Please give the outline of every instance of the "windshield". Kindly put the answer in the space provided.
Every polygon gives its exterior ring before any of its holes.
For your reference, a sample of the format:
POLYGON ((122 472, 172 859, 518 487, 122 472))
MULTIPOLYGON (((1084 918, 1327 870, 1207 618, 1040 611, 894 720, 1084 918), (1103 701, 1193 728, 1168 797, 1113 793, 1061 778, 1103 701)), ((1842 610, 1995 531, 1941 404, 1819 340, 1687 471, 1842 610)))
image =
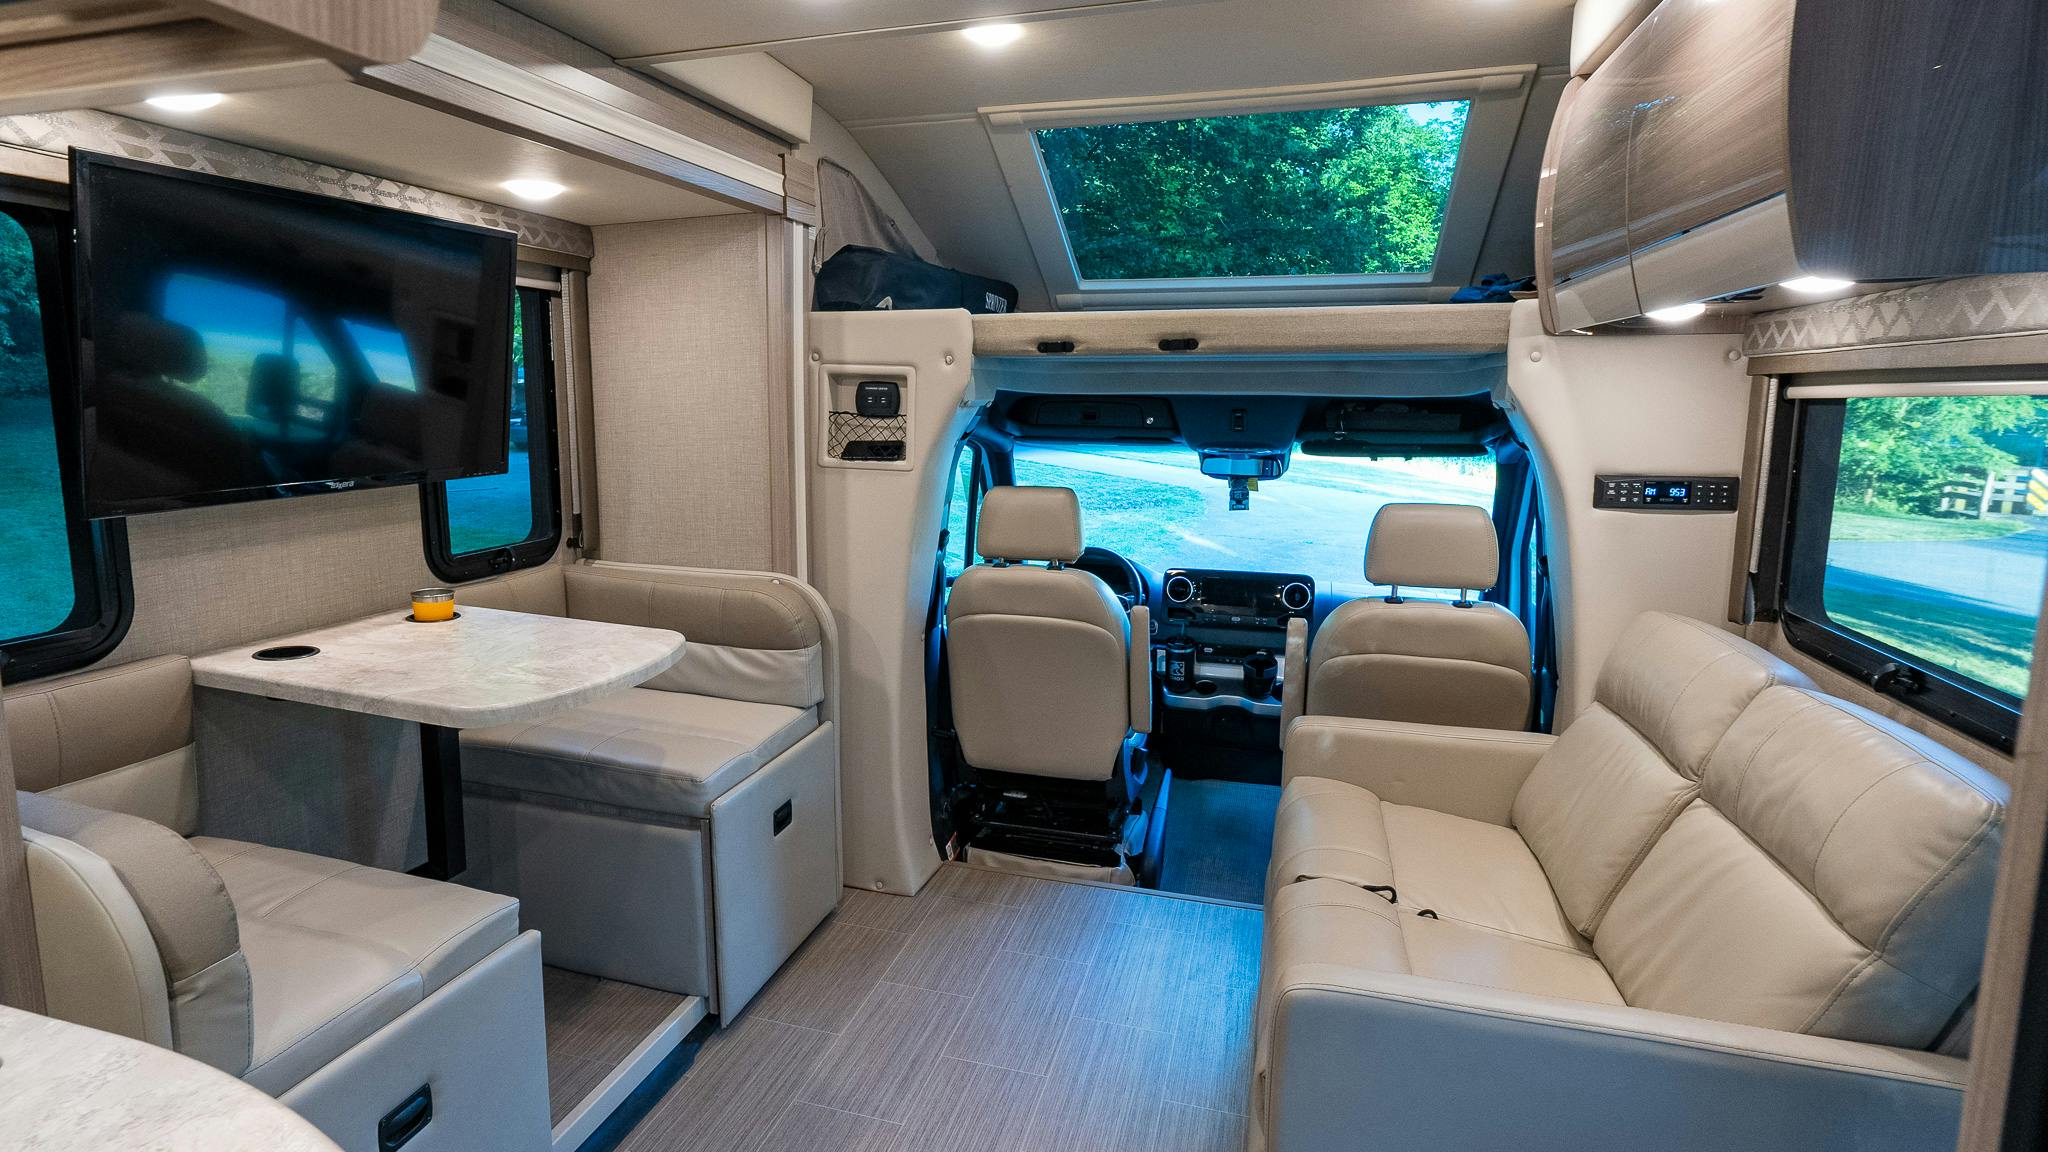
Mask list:
POLYGON ((1383 460, 1295 455, 1284 478, 1260 484, 1247 511, 1228 511, 1228 483, 1200 474, 1196 452, 1182 445, 1020 443, 1015 450, 1014 475, 1017 484, 1069 487, 1076 491, 1082 508, 1085 543, 1119 553, 1152 572, 1178 567, 1304 574, 1313 577, 1319 589, 1351 596, 1385 593, 1385 588, 1364 581, 1363 558, 1368 529, 1380 506, 1394 501, 1473 504, 1492 511, 1496 468, 1491 458, 1383 460))

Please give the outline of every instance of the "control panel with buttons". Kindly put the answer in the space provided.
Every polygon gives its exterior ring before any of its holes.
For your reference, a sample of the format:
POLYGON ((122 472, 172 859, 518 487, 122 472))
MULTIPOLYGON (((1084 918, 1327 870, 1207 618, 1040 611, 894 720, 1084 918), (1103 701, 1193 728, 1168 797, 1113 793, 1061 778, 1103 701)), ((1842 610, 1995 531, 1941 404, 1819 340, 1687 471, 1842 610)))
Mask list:
POLYGON ((1595 508, 1651 512, 1732 512, 1738 508, 1739 477, 1687 477, 1628 475, 1602 475, 1595 478, 1594 504, 1595 508))

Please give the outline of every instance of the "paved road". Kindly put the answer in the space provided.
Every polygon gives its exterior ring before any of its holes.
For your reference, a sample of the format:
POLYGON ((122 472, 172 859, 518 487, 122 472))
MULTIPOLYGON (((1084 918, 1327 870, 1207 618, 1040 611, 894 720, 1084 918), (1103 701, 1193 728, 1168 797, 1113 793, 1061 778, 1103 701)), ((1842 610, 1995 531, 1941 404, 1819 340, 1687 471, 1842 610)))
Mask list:
POLYGON ((2005 537, 1956 541, 1836 542, 1829 547, 1828 568, 1886 584, 1885 592, 1928 599, 1958 598, 1985 607, 2035 616, 2041 607, 2044 585, 2048 580, 2048 525, 2042 525, 2005 537))
MULTIPOLYGON (((1026 460, 1061 471, 1030 481, 1070 484, 1080 493, 1089 543, 1113 549, 1154 572, 1172 566, 1307 573, 1321 588, 1363 593, 1371 589, 1360 572, 1367 531, 1380 506, 1395 501, 1455 501, 1490 506, 1494 484, 1490 475, 1405 474, 1400 465, 1297 456, 1286 478, 1266 483, 1253 496, 1250 510, 1227 511, 1227 482, 1201 475, 1192 449, 1087 451, 1033 446, 1026 460), (1185 501, 1105 514, 1095 486, 1113 488, 1125 481, 1145 482, 1193 495, 1185 501)), ((1171 493, 1153 490, 1163 500, 1171 493)))

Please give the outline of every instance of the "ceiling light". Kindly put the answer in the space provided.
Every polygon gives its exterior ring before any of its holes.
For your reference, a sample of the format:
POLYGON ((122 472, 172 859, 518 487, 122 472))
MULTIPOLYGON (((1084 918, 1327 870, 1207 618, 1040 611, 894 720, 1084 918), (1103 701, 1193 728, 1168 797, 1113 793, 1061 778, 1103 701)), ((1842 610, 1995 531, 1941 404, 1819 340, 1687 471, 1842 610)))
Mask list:
POLYGON ((998 48, 1010 45, 1022 38, 1024 31, 1022 25, 1014 23, 993 23, 970 26, 961 30, 961 34, 974 43, 985 48, 998 48))
POLYGON ((1812 294, 1840 291, 1854 286, 1855 282, 1851 280, 1807 276, 1793 279, 1782 282, 1781 287, 1797 293, 1812 294))
POLYGON ((221 93, 194 93, 190 94, 167 94, 147 98, 145 102, 152 107, 164 110, 178 112, 197 112, 212 108, 220 103, 224 98, 221 93))
POLYGON ((503 182, 501 186, 508 192, 521 199, 531 201, 544 201, 552 199, 566 190, 563 184, 543 179, 511 179, 503 182))
POLYGON ((1666 308, 1651 310, 1645 314, 1649 319, 1662 323, 1674 323, 1693 319, 1704 314, 1707 310, 1704 303, 1695 302, 1666 308))

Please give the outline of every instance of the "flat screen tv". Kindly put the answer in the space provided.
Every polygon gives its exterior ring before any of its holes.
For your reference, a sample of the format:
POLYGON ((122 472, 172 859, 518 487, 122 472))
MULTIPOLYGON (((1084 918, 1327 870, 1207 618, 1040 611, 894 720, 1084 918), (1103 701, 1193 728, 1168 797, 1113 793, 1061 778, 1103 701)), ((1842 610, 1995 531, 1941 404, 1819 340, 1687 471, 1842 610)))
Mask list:
POLYGON ((512 234, 384 208, 80 152, 72 160, 80 417, 86 513, 97 518, 266 498, 445 480, 506 472, 516 241, 512 234))

